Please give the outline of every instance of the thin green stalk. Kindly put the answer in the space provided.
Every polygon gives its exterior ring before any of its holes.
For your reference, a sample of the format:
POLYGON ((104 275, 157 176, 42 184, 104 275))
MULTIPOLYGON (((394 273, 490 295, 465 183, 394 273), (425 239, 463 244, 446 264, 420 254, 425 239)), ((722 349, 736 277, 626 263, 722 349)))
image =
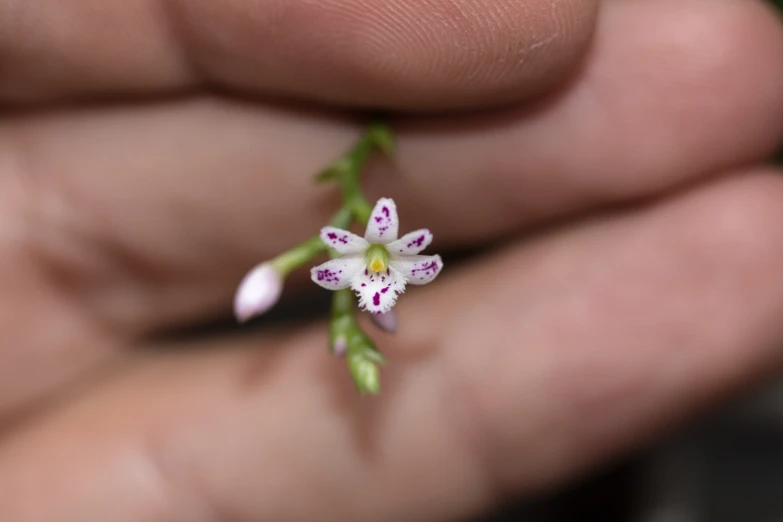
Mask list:
MULTIPOLYGON (((278 256, 271 261, 273 265, 284 277, 294 270, 299 268, 320 254, 329 250, 321 240, 319 235, 316 235, 278 256)), ((329 222, 331 226, 344 229, 350 226, 353 214, 351 210, 342 206, 329 222)))
MULTIPOLYGON (((334 227, 348 229, 354 220, 366 227, 373 209, 361 191, 360 178, 362 171, 373 152, 380 151, 390 156, 394 150, 392 135, 388 127, 381 123, 370 124, 356 144, 316 177, 317 182, 335 181, 342 191, 342 206, 329 223, 334 227)), ((344 351, 349 369, 360 393, 377 394, 380 390, 379 370, 377 365, 384 364, 385 360, 372 341, 357 323, 355 297, 350 289, 334 291, 330 321, 330 350, 335 351, 344 351)), ((270 261, 284 278, 292 271, 304 265, 320 254, 329 250, 317 234, 270 261)), ((337 257, 336 252, 330 251, 332 257, 337 257)))
MULTIPOLYGON (((361 191, 360 180, 361 173, 372 153, 378 150, 390 156, 394 150, 392 134, 383 123, 372 123, 365 131, 355 145, 315 178, 317 182, 335 181, 342 191, 342 205, 330 221, 330 226, 347 230, 354 221, 366 226, 373 210, 361 191)), ((385 360, 372 341, 361 328, 357 321, 355 311, 356 306, 355 297, 350 289, 334 291, 330 323, 330 348, 345 354, 350 371, 360 393, 377 394, 380 390, 380 385, 378 365, 384 364, 385 360)), ((294 270, 308 263, 317 256, 327 251, 334 257, 338 257, 336 252, 327 248, 318 234, 272 259, 270 263, 283 279, 294 270)))
POLYGON ((343 197, 343 208, 351 211, 354 218, 358 223, 366 226, 371 213, 372 207, 363 195, 361 189, 360 180, 361 172, 373 152, 379 151, 390 157, 394 154, 394 144, 392 134, 388 126, 380 122, 375 122, 370 124, 358 141, 352 148, 316 177, 317 182, 337 181, 341 189, 343 197))
MULTIPOLYGON (((337 346, 344 348, 348 366, 359 392, 365 394, 377 394, 381 391, 378 365, 386 363, 384 357, 377 349, 374 343, 358 324, 355 313, 355 297, 350 289, 334 291, 330 324, 330 348, 333 352, 337 346)), ((372 152, 379 150, 390 156, 393 152, 393 141, 389 129, 383 124, 375 123, 370 125, 358 142, 329 168, 317 177, 318 181, 335 180, 339 183, 343 197, 342 209, 349 212, 355 221, 366 226, 370 218, 372 207, 362 193, 360 183, 361 172, 372 152)))
POLYGON ((380 379, 378 365, 385 364, 385 359, 368 335, 363 331, 357 321, 355 314, 355 298, 350 288, 334 292, 332 303, 332 312, 330 320, 330 346, 333 351, 336 345, 342 344, 346 350, 345 354, 348 366, 359 392, 363 394, 378 394, 380 390, 380 379))

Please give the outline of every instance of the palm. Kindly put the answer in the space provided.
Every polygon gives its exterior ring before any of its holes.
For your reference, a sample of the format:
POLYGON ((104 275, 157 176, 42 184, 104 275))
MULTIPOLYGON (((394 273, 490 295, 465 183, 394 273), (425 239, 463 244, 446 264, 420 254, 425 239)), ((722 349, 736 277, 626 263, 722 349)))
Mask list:
POLYGON ((393 15, 412 33, 379 31, 384 17, 361 20, 329 5, 312 17, 305 7, 264 11, 270 18, 249 17, 238 3, 195 3, 167 14, 209 82, 200 81, 164 44, 163 29, 122 4, 74 15, 83 26, 68 48, 51 33, 52 49, 79 54, 66 75, 48 60, 32 61, 21 37, 0 42, 9 58, 9 80, 0 86, 6 103, 23 107, 2 122, 5 339, 0 354, 0 408, 7 427, 0 448, 1 520, 311 520, 326 512, 334 519, 438 519, 475 511, 506 493, 542 487, 631 444, 680 415, 758 374, 779 358, 783 247, 774 228, 780 220, 783 186, 768 168, 754 167, 781 139, 783 34, 768 13, 750 2, 725 2, 718 9, 680 0, 655 4, 606 2, 589 55, 580 70, 575 67, 590 32, 594 4, 574 1, 549 14, 548 2, 527 2, 544 14, 531 22, 510 2, 493 40, 475 44, 485 57, 470 64, 480 81, 461 76, 459 47, 444 44, 483 25, 456 12, 402 10, 393 15), (368 193, 398 199, 406 229, 426 225, 435 232, 438 250, 507 240, 504 249, 444 273, 439 283, 412 293, 399 305, 401 332, 380 341, 391 363, 384 369, 385 393, 371 402, 356 397, 344 368, 326 355, 322 325, 197 340, 162 340, 158 333, 224 313, 236 283, 245 269, 317 230, 332 209, 331 195, 310 184, 310 176, 351 143, 359 126, 331 109, 287 107, 262 99, 242 101, 206 92, 206 82, 254 93, 283 92, 323 102, 389 106, 402 112, 474 106, 522 97, 517 107, 455 116, 398 116, 400 154, 395 167, 375 165, 367 175, 368 193), (437 21, 453 16, 458 29, 427 32, 432 53, 396 36, 416 33, 419 16, 437 21), (127 35, 107 32, 102 17, 114 17, 149 37, 129 56, 127 35), (319 41, 319 24, 368 44, 349 59, 341 40, 319 41), (532 105, 533 95, 571 70, 568 86, 532 105), (512 67, 500 54, 525 48, 527 59, 512 67), (91 94, 112 94, 123 101, 84 105, 91 94), (90 47, 77 35, 104 34, 107 46, 90 47), (584 218, 589 212, 616 203, 624 208, 584 218), (57 110, 42 102, 66 100, 57 110))

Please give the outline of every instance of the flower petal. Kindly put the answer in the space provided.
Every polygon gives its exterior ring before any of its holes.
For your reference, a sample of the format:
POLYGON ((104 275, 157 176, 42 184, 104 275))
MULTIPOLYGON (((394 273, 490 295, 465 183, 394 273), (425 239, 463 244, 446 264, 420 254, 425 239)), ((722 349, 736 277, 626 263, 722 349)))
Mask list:
POLYGON ((326 262, 311 269, 311 280, 320 286, 329 290, 337 290, 348 288, 354 275, 364 267, 364 257, 360 254, 351 254, 335 259, 326 262))
POLYGON ((406 281, 404 275, 393 268, 389 268, 384 272, 379 273, 366 270, 358 272, 354 278, 351 287, 356 292, 359 299, 359 307, 375 314, 388 312, 394 305, 399 294, 404 293, 406 281))
POLYGON ((423 285, 428 283, 435 279, 443 267, 443 263, 439 255, 431 256, 424 256, 420 255, 410 256, 405 256, 399 255, 389 262, 392 268, 397 270, 405 276, 409 284, 418 285, 423 285))
POLYGON ((348 231, 334 227, 328 226, 321 229, 320 234, 321 241, 328 247, 332 248, 341 254, 353 254, 365 251, 369 247, 369 243, 363 238, 348 231))
POLYGON ((371 243, 376 244, 387 244, 397 239, 399 223, 397 211, 395 202, 389 198, 380 198, 376 204, 371 214, 367 227, 365 235, 365 239, 371 243))
POLYGON ((433 240, 433 234, 427 229, 420 229, 406 234, 401 238, 386 245, 387 249, 392 256, 397 255, 412 255, 417 254, 424 250, 433 240))

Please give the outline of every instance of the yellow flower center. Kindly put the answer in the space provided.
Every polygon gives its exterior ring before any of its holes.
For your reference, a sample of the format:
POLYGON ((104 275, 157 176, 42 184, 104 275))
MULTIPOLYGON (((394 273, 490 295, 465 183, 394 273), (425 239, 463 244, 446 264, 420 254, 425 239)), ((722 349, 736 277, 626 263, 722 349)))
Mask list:
POLYGON ((379 272, 385 269, 385 266, 382 260, 378 259, 373 259, 370 265, 370 268, 372 271, 379 272))
POLYGON ((383 245, 371 245, 367 252, 366 258, 367 260, 367 268, 371 271, 376 272, 382 272, 387 270, 388 264, 388 253, 386 249, 383 245))

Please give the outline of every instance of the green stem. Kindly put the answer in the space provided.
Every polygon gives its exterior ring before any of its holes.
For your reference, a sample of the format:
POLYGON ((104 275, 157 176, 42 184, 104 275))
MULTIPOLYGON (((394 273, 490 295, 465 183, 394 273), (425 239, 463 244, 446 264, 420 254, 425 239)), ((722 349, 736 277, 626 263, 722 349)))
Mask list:
MULTIPOLYGON (((337 180, 343 195, 343 205, 332 218, 329 224, 334 227, 348 229, 353 219, 366 227, 372 208, 362 193, 360 183, 361 171, 374 151, 379 150, 390 156, 394 151, 392 135, 387 126, 378 121, 369 125, 356 144, 339 158, 328 168, 316 177, 317 181, 337 180)), ((294 270, 299 268, 328 249, 316 235, 278 256, 271 261, 273 265, 284 277, 294 270)))
POLYGON ((359 181, 361 172, 373 149, 370 132, 366 132, 354 147, 348 153, 347 160, 338 174, 339 182, 343 196, 343 207, 351 211, 355 220, 365 226, 369 220, 372 208, 362 193, 359 181))
POLYGON ((317 176, 317 181, 324 181, 337 180, 343 195, 343 207, 351 211, 355 220, 365 226, 369 220, 372 208, 361 192, 360 177, 362 170, 372 153, 377 150, 390 157, 394 154, 394 143, 392 134, 388 126, 381 122, 376 121, 370 124, 355 145, 329 167, 317 176))
POLYGON ((385 359, 373 342, 361 328, 356 319, 354 308, 354 297, 350 289, 334 291, 332 303, 332 312, 330 322, 330 346, 333 351, 336 344, 343 343, 347 349, 345 354, 348 366, 357 387, 360 393, 374 395, 380 393, 380 378, 378 365, 385 364, 385 359))
MULTIPOLYGON (((328 249, 321 240, 319 235, 316 235, 303 242, 273 259, 271 263, 280 273, 284 277, 294 270, 309 262, 315 257, 328 249)), ((345 229, 350 226, 353 213, 350 209, 343 207, 332 217, 329 223, 332 226, 345 229)))
MULTIPOLYGON (((366 227, 373 208, 362 193, 360 183, 361 173, 372 153, 378 150, 391 157, 394 150, 393 137, 388 127, 381 123, 373 123, 368 127, 354 146, 316 177, 316 182, 337 181, 342 193, 342 206, 330 221, 330 225, 342 229, 348 229, 354 220, 366 227)), ((349 369, 360 393, 375 394, 380 393, 380 382, 378 365, 385 363, 385 359, 357 322, 355 311, 355 297, 350 289, 334 291, 330 321, 330 348, 334 351, 336 345, 344 350, 349 369)), ((318 234, 269 261, 282 277, 311 261, 315 257, 329 250, 321 240, 318 234)), ((330 250, 331 257, 338 257, 337 252, 330 250)))
MULTIPOLYGON (((344 345, 347 349, 345 354, 349 369, 359 392, 365 394, 378 394, 380 390, 380 379, 378 365, 386 363, 384 357, 377 349, 374 343, 360 327, 355 317, 355 298, 350 289, 334 291, 330 324, 330 347, 333 351, 337 344, 344 345)), ((361 171, 373 151, 378 149, 390 156, 393 152, 393 142, 391 133, 385 125, 378 123, 370 125, 358 142, 326 172, 318 178, 323 179, 337 179, 343 195, 343 209, 349 211, 355 220, 364 226, 368 223, 373 208, 361 192, 360 179, 361 171)))
MULTIPOLYGON (((373 208, 361 192, 360 179, 361 173, 372 153, 379 150, 389 156, 393 154, 394 147, 392 135, 388 127, 381 123, 372 123, 365 131, 355 145, 315 178, 318 182, 337 181, 342 193, 342 206, 330 221, 330 225, 347 230, 354 220, 366 227, 373 208)), ((333 352, 337 346, 344 350, 349 369, 360 393, 376 394, 380 392, 379 365, 385 363, 385 359, 357 322, 355 311, 355 297, 350 289, 334 291, 330 324, 330 348, 333 352)), ((317 234, 270 261, 283 277, 328 250, 317 234)), ((330 251, 332 257, 339 257, 335 251, 330 251)))

